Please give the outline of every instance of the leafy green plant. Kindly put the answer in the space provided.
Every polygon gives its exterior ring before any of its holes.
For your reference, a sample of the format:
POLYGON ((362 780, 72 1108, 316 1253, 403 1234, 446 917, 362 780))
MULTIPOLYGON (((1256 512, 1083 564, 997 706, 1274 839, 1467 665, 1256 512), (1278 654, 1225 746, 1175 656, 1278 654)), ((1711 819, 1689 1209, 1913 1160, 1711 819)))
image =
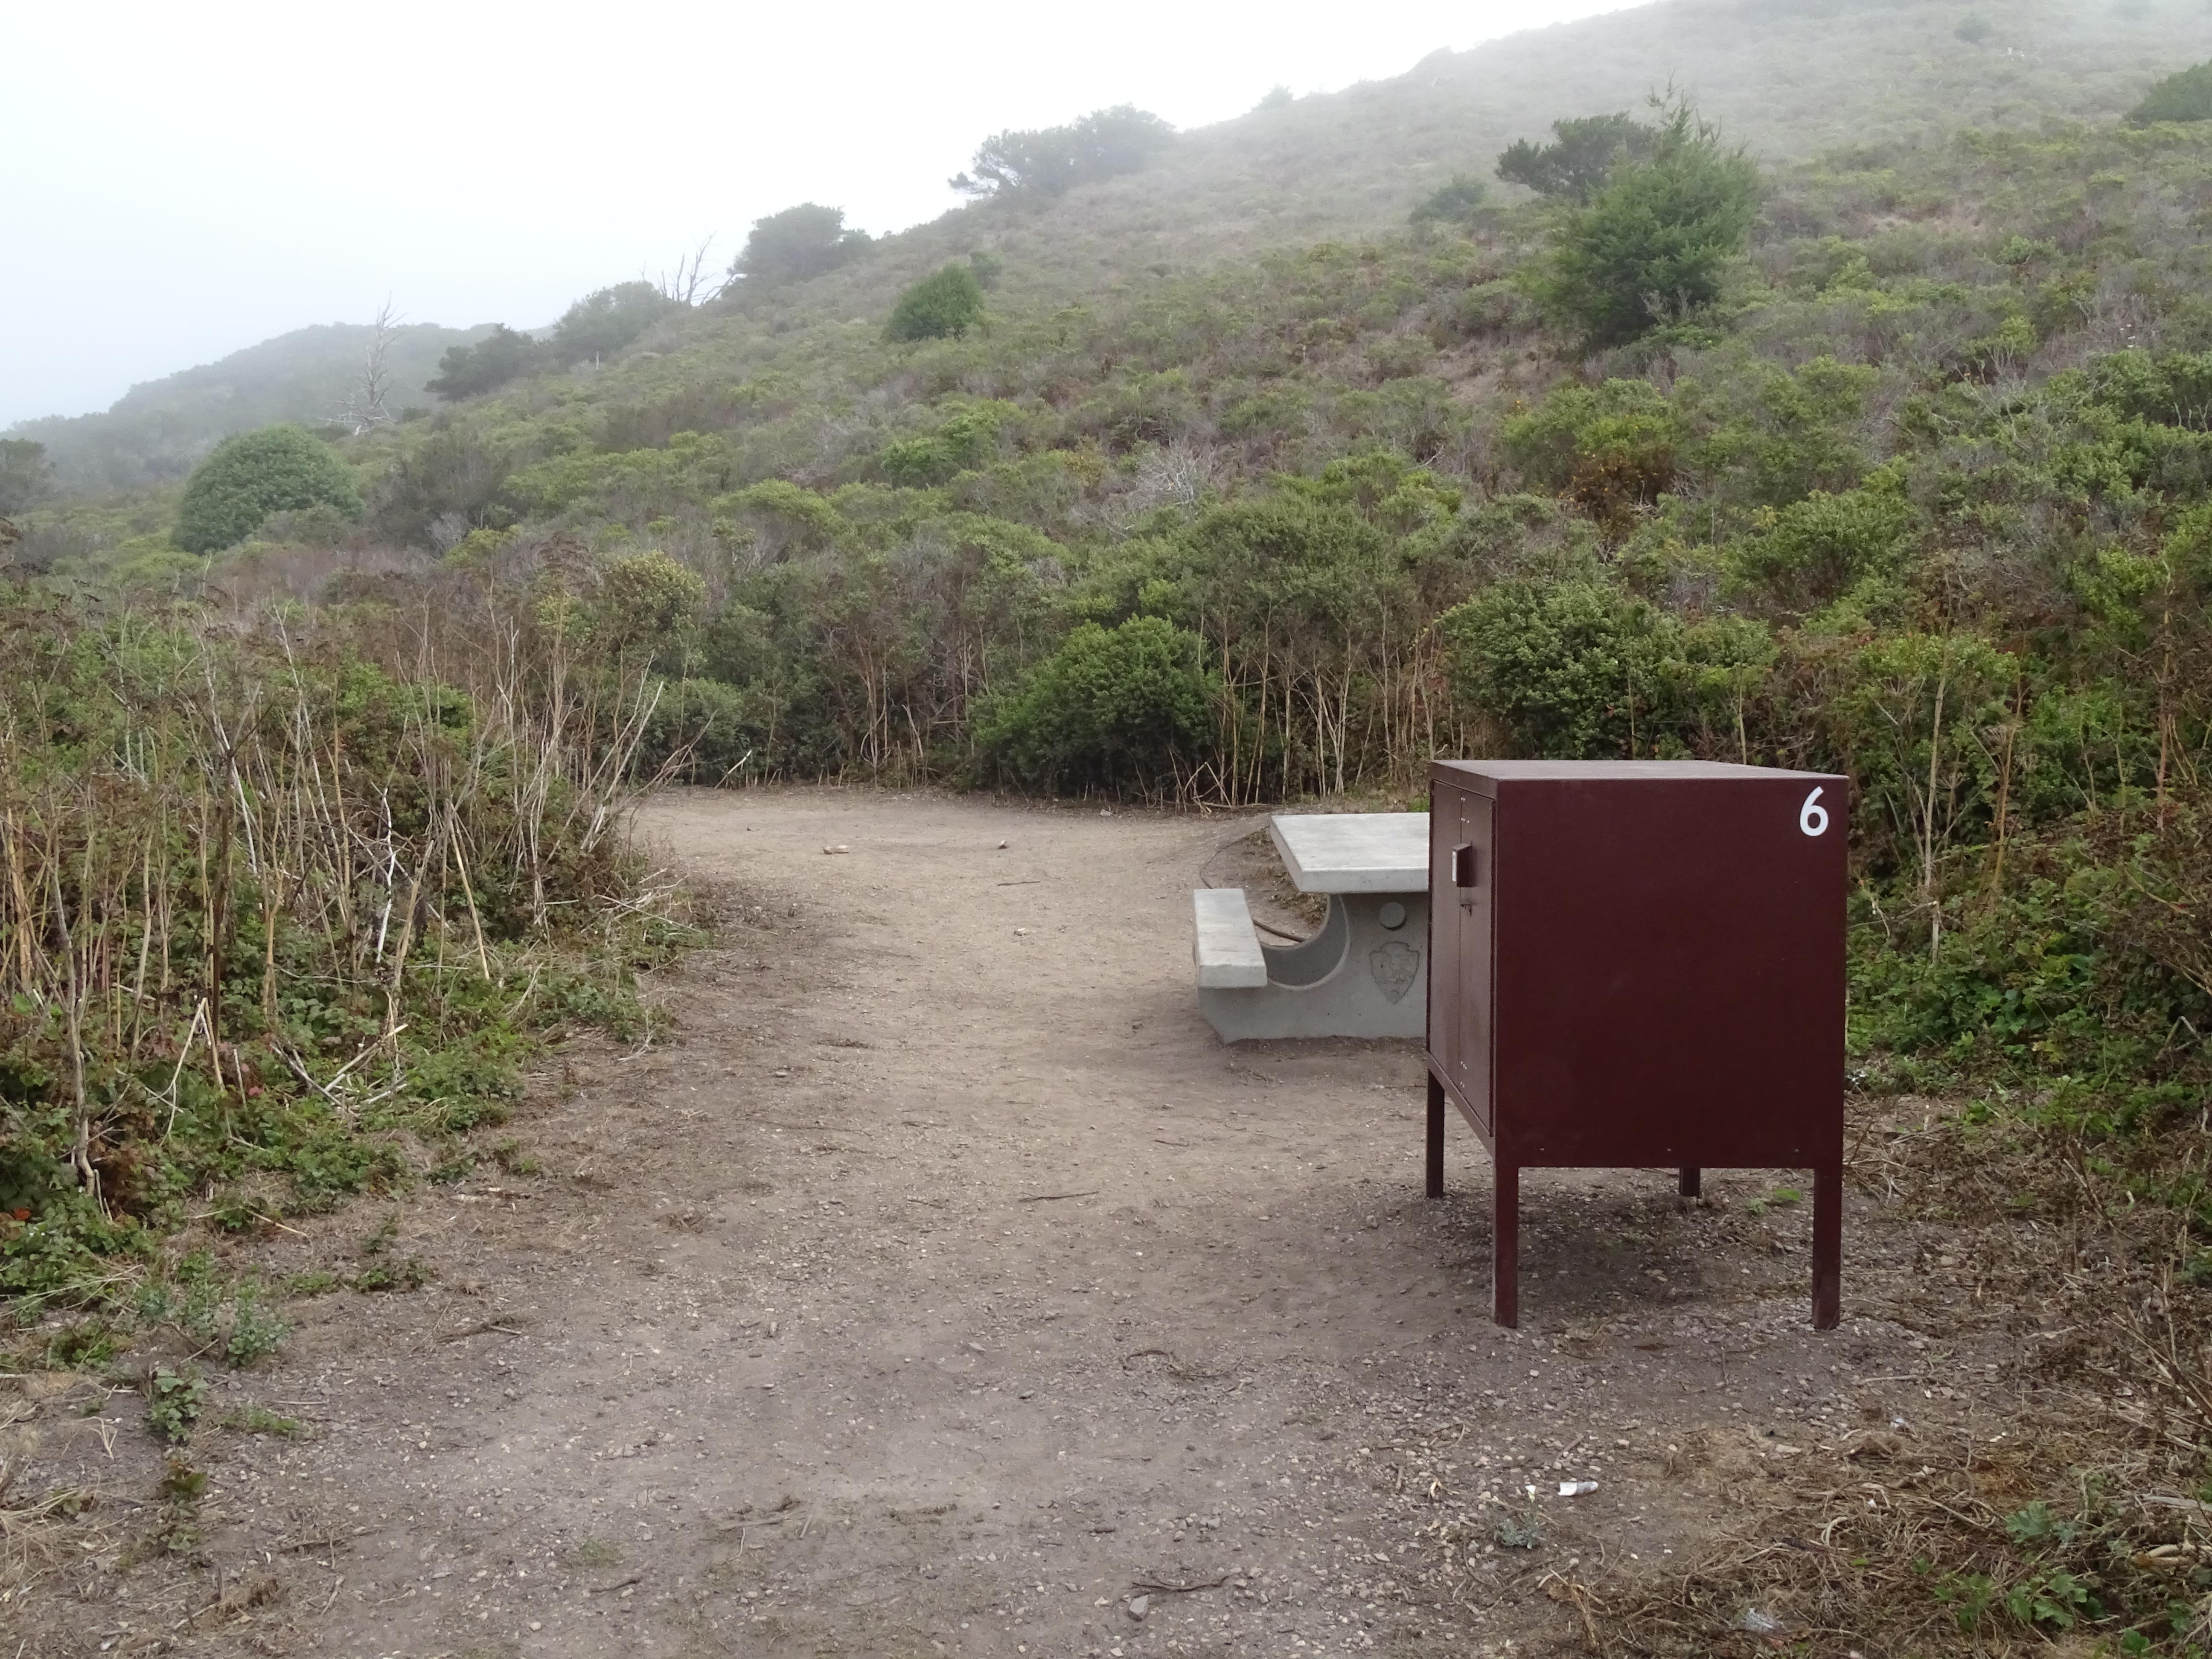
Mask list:
POLYGON ((730 268, 730 275, 748 288, 768 287, 805 280, 845 264, 866 251, 872 242, 866 232, 845 227, 843 210, 807 202, 753 221, 746 242, 730 268))
POLYGON ((1426 196, 1413 209, 1409 220, 1413 224, 1439 223, 1462 225, 1473 221, 1485 204, 1489 192, 1482 179, 1472 173, 1457 173, 1426 196))
POLYGON ((1501 1548, 1517 1550, 1533 1550, 1542 1547, 1546 1540, 1543 1518, 1534 1495, 1530 1492, 1522 1510, 1501 1516, 1492 1531, 1495 1540, 1501 1548))
POLYGON ((1496 171, 1499 178, 1522 185, 1543 197, 1585 204, 1603 187, 1620 163, 1650 155, 1661 136, 1656 129, 1621 113, 1560 120, 1553 124, 1554 143, 1541 146, 1527 140, 1517 141, 1498 156, 1496 171))
POLYGON ((363 503, 350 471, 330 447, 298 426, 276 425, 224 439, 193 473, 179 501, 173 538, 178 547, 196 554, 216 551, 247 538, 275 512, 326 507, 349 518, 359 514, 363 503))
POLYGON ((203 1349, 219 1347, 231 1366, 242 1367, 280 1346, 291 1328, 268 1304, 266 1291, 258 1282, 248 1279, 228 1279, 216 1271, 212 1258, 204 1250, 187 1254, 169 1273, 152 1275, 137 1292, 137 1313, 147 1323, 167 1323, 203 1349))
POLYGON ((89 1370, 105 1364, 120 1350, 124 1335, 107 1320, 96 1317, 69 1322, 47 1340, 46 1353, 47 1363, 60 1370, 89 1370))
POLYGON ((235 1297, 227 1328, 222 1333, 224 1358, 233 1367, 244 1367, 279 1347, 290 1332, 290 1325, 270 1310, 258 1295, 235 1297))
POLYGON ((904 289, 894 306, 886 326, 886 337, 896 343, 963 337, 984 319, 983 291, 971 266, 951 264, 904 289))
POLYGON ((2130 120, 2144 124, 2164 121, 2194 122, 2212 119, 2212 62, 2206 62, 2173 74, 2154 86, 2130 113, 2130 120))
POLYGON ((303 1432, 304 1425, 299 1421, 257 1405, 225 1414, 221 1425, 239 1433, 295 1437, 303 1432))
POLYGON ((1647 155, 1618 163, 1584 204, 1568 209, 1549 262, 1535 280, 1535 292, 1553 319, 1599 345, 1620 343, 1709 307, 1721 296, 1726 276, 1746 248, 1761 188, 1756 167, 1742 151, 1724 149, 1719 129, 1680 100, 1667 108, 1647 155))
POLYGON ((187 1364, 179 1370, 163 1364, 155 1365, 149 1378, 146 1419, 149 1431, 175 1445, 188 1442, 210 1392, 210 1386, 196 1368, 187 1364))
POLYGON ((157 1490, 166 1502, 179 1509, 187 1508, 199 1500, 205 1493, 209 1478, 206 1472, 193 1466, 182 1455, 173 1454, 167 1458, 157 1490))
POLYGON ((1176 773, 1201 752, 1211 733, 1215 687, 1202 664, 1200 641, 1158 617, 1134 617, 1109 630, 1093 623, 1077 628, 1060 649, 986 714, 976 734, 979 747, 998 768, 1033 787, 1153 794, 1176 787, 1176 773))
POLYGON ((431 1271, 416 1257, 410 1256, 400 1261, 376 1261, 356 1272, 348 1282, 355 1291, 368 1293, 411 1291, 419 1289, 432 1278, 431 1271))

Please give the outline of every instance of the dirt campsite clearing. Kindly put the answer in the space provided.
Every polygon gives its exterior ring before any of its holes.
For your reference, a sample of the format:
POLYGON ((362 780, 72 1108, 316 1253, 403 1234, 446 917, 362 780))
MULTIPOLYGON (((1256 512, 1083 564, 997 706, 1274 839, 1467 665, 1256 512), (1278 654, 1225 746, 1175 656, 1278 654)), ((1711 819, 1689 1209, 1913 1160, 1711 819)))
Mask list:
POLYGON ((361 1656, 1472 1654, 1579 1650, 1595 1614, 1582 1586, 1601 1567, 1672 1571, 1747 1514, 1742 1498, 1819 1453, 1838 1456, 1995 1410, 2000 1338, 1930 1340, 1954 1286, 1924 1227, 1886 1217, 1859 1162, 1848 1202, 1843 1328, 1809 1329, 1806 1214, 1780 1173, 1717 1172, 1689 1202, 1667 1171, 1532 1172, 1524 1188, 1522 1330, 1487 1322, 1487 1160, 1455 1122, 1445 1200, 1422 1198, 1423 1070, 1413 1043, 1222 1044, 1199 1018, 1190 985, 1190 889, 1203 878, 1266 881, 1255 817, 1174 816, 826 788, 665 794, 645 813, 643 840, 714 915, 716 943, 659 977, 668 1026, 641 1047, 577 1046, 550 1063, 493 1172, 236 1246, 234 1262, 295 1275, 374 1247, 421 1288, 301 1299, 277 1355, 216 1379, 191 1458, 204 1480, 188 1537, 155 1535, 164 1463, 139 1396, 91 1377, 50 1377, 14 1397, 16 1487, 81 1494, 21 1529, 0 1628, 42 1656, 178 1651, 361 1656))

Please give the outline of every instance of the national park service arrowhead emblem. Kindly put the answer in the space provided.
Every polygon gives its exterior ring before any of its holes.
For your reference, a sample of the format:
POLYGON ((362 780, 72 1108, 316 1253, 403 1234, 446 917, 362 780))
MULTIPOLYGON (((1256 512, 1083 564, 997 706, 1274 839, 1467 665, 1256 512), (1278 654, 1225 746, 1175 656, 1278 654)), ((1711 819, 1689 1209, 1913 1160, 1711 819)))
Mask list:
POLYGON ((1401 1000, 1419 975, 1421 961, 1420 950, 1403 940, 1389 939, 1370 953, 1371 971, 1376 984, 1388 1002, 1394 1004, 1401 1000))

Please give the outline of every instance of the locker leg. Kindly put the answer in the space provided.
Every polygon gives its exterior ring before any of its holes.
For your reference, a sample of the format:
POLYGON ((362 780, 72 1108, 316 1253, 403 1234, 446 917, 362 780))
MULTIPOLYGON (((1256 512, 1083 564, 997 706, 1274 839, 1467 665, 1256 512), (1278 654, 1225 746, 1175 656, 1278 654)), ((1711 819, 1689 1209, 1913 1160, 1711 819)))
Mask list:
POLYGON ((1446 1097, 1442 1084, 1431 1072, 1427 1078, 1426 1152, 1426 1196, 1431 1200, 1444 1196, 1444 1134, 1446 1117, 1446 1097))
POLYGON ((1519 1167, 1502 1161, 1496 1165, 1494 1179, 1493 1267, 1493 1322, 1502 1327, 1518 1328, 1518 1253, 1519 1167))
POLYGON ((1832 1329, 1838 1324, 1840 1316, 1840 1285, 1842 1172, 1840 1163, 1831 1163, 1816 1170, 1812 1247, 1814 1323, 1816 1329, 1832 1329))
POLYGON ((1680 1196, 1697 1199, 1701 1194, 1701 1170, 1697 1167, 1686 1166, 1680 1169, 1678 1190, 1680 1196))

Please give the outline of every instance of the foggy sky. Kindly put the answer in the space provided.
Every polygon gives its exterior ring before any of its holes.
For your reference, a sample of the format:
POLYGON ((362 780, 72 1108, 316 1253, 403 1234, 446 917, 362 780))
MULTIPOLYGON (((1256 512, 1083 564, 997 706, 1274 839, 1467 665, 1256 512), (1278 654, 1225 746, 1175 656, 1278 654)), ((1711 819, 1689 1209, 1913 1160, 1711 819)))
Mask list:
POLYGON ((878 234, 933 218, 957 203, 945 184, 992 131, 1058 124, 1103 105, 1133 101, 1186 128, 1240 114, 1278 82, 1303 94, 1400 74, 1437 46, 1464 48, 1512 31, 1622 8, 1625 0, 1121 1, 1118 3, 797 4, 495 4, 402 0, 365 8, 111 0, 109 4, 9 8, 0 124, 0 422, 105 408, 127 388, 309 323, 367 320, 388 295, 410 321, 541 325, 589 289, 672 266, 680 251, 715 233, 714 266, 727 264, 753 219, 806 198, 845 207, 850 222, 878 234))

